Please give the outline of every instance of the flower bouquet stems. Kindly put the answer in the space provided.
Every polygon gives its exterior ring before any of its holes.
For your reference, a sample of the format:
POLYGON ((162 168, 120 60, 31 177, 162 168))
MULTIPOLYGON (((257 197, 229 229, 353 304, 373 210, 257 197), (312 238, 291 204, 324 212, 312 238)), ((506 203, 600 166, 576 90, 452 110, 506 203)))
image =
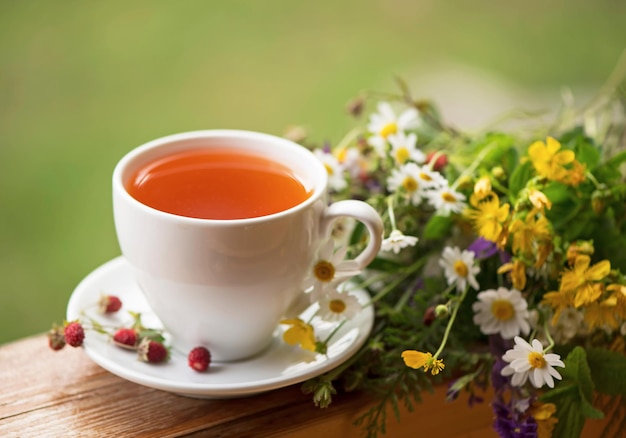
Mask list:
MULTIPOLYGON (((491 403, 495 429, 501 437, 579 437, 586 420, 612 416, 607 423, 606 436, 619 436, 626 428, 626 219, 626 124, 625 59, 590 104, 577 109, 566 95, 554 119, 526 119, 518 128, 502 129, 498 123, 481 132, 467 133, 446 124, 433 103, 413 97, 404 81, 398 79, 399 93, 364 93, 348 107, 356 120, 355 127, 335 147, 303 143, 313 149, 328 170, 333 199, 362 198, 378 210, 385 222, 385 240, 378 258, 355 279, 371 294, 377 320, 368 342, 352 359, 333 371, 305 383, 304 389, 321 408, 330 405, 336 392, 362 390, 370 393, 379 402, 356 421, 370 437, 385 431, 387 407, 397 414, 400 404, 413 409, 424 391, 445 382, 451 402, 464 391, 472 402, 491 403), (483 399, 487 387, 494 397, 483 399), (363 117, 373 104, 375 109, 363 117)), ((365 233, 359 225, 337 222, 335 244, 347 257, 363 249, 365 233)))

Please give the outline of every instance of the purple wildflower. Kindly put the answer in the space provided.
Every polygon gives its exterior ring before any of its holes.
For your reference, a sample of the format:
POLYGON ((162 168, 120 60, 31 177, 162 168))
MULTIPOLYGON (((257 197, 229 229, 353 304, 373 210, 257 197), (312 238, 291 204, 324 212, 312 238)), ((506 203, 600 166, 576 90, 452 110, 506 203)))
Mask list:
POLYGON ((510 410, 510 407, 500 402, 495 402, 492 404, 496 417, 494 423, 494 428, 501 438, 537 438, 537 425, 532 417, 525 418, 521 418, 510 410))
POLYGON ((498 254, 500 258, 500 261, 502 264, 507 263, 511 260, 511 255, 505 251, 498 249, 496 243, 486 239, 482 237, 479 237, 469 245, 467 249, 470 251, 474 252, 476 259, 479 260, 486 259, 498 254))
POLYGON ((486 239, 482 237, 479 237, 467 247, 468 250, 474 252, 476 259, 479 260, 489 258, 497 253, 498 249, 495 243, 486 239))

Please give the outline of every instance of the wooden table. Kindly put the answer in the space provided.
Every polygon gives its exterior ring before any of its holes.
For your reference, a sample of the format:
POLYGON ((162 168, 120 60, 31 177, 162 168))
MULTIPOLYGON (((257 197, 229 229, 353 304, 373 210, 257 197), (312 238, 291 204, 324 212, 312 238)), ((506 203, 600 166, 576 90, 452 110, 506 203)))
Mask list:
MULTIPOLYGON (((309 395, 302 394, 298 385, 247 398, 224 400, 203 400, 184 397, 131 383, 104 370, 90 360, 82 350, 68 347, 58 353, 48 349, 45 334, 0 346, 0 437, 177 437, 181 436, 236 437, 360 437, 363 431, 351 423, 372 403, 362 394, 346 394, 336 397, 328 409, 315 408, 309 395)), ((433 394, 424 394, 424 400, 413 413, 403 412, 399 424, 390 412, 385 437, 434 436, 441 438, 493 438, 491 408, 487 402, 468 410, 462 400, 449 405, 445 400, 445 389, 441 389, 433 394)))

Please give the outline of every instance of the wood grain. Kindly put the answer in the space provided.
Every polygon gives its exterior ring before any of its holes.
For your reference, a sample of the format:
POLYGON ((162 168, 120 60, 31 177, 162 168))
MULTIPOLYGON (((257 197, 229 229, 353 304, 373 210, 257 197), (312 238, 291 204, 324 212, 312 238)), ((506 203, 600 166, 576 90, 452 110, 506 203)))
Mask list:
MULTIPOLYGON (((336 396, 331 407, 324 409, 314 407, 309 395, 302 394, 298 385, 246 398, 226 400, 203 400, 184 397, 134 384, 107 372, 91 361, 82 350, 68 347, 58 353, 48 349, 45 334, 0 346, 0 436, 5 437, 203 437, 291 437, 295 438, 322 437, 362 437, 362 430, 352 424, 372 403, 363 393, 336 396)), ((449 405, 445 400, 445 387, 426 395, 413 413, 402 411, 400 424, 389 412, 386 437, 436 436, 444 438, 487 438, 496 436, 491 428, 492 414, 487 402, 468 410, 462 400, 449 405)))

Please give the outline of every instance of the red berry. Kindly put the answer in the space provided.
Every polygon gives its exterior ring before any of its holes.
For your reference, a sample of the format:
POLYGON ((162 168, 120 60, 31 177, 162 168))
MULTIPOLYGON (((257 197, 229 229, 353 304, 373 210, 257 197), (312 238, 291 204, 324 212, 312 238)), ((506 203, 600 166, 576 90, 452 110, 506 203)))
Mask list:
POLYGON ((65 324, 64 329, 64 337, 66 343, 73 347, 78 347, 82 345, 85 337, 84 329, 80 323, 76 321, 65 324))
POLYGON ((122 307, 122 303, 118 296, 111 295, 104 295, 100 298, 99 303, 99 308, 102 313, 113 313, 118 311, 122 307))
POLYGON ((188 365, 196 371, 201 372, 207 370, 210 364, 211 359, 211 355, 208 349, 204 347, 195 347, 189 352, 188 357, 188 365))
POLYGON ((133 348, 137 345, 138 338, 136 330, 129 328, 122 328, 117 330, 113 337, 114 343, 122 347, 126 348, 131 347, 129 348, 133 348))
POLYGON ((437 155, 437 158, 434 164, 433 163, 432 169, 436 171, 440 171, 448 164, 448 160, 447 155, 446 155, 442 153, 440 154, 436 152, 432 151, 427 154, 426 159, 426 163, 429 164, 433 158, 437 155))
POLYGON ((149 338, 144 338, 140 343, 138 347, 138 352, 140 360, 151 363, 159 363, 164 361, 168 358, 169 354, 168 350, 162 343, 148 339, 149 338))
POLYGON ((429 306, 425 311, 423 317, 423 324, 426 326, 431 326, 433 322, 434 322, 436 318, 435 307, 433 306, 429 306))
POLYGON ((60 327, 55 324, 52 329, 48 333, 48 341, 49 347, 53 350, 57 351, 62 349, 66 344, 64 332, 64 328, 60 327))

